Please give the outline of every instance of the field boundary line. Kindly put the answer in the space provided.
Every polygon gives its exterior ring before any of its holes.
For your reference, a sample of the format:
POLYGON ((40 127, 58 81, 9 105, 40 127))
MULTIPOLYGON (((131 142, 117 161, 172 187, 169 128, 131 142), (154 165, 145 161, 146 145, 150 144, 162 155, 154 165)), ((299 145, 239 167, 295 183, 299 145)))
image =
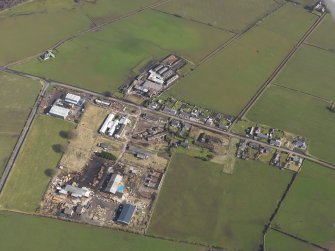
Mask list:
POLYGON ((285 86, 282 85, 277 83, 272 83, 273 86, 276 86, 282 88, 287 89, 291 91, 296 92, 303 94, 307 96, 310 96, 316 99, 319 99, 325 102, 329 103, 332 101, 330 100, 316 95, 310 94, 312 93, 305 92, 300 90, 285 86))
POLYGON ((283 235, 284 235, 299 241, 315 247, 321 249, 325 251, 330 251, 330 250, 324 247, 317 244, 304 239, 294 235, 281 230, 276 228, 271 227, 271 229, 282 234, 283 235))
POLYGON ((335 52, 335 50, 331 49, 327 49, 320 46, 315 45, 307 42, 305 42, 304 45, 316 48, 317 49, 321 50, 325 52, 332 53, 334 54, 335 52))
POLYGON ((320 24, 326 15, 326 13, 325 13, 316 20, 304 34, 301 38, 293 47, 286 56, 281 62, 274 70, 271 74, 266 80, 260 87, 255 94, 248 102, 237 116, 233 122, 229 130, 230 131, 237 122, 242 119, 245 115, 251 108, 256 102, 258 99, 272 83, 275 78, 280 74, 282 70, 301 47, 313 32, 320 24))

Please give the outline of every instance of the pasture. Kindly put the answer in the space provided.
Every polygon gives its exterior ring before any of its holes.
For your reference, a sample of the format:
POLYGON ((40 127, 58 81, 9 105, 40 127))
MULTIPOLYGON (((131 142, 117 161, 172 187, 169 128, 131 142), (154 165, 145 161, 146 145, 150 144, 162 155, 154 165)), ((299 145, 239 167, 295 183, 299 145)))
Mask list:
POLYGON ((294 251, 292 250, 301 251, 321 251, 310 245, 285 235, 274 230, 270 230, 267 234, 266 236, 265 243, 265 247, 267 251, 294 251))
POLYGON ((81 37, 65 44, 57 49, 56 59, 41 63, 36 58, 27 63, 16 66, 15 69, 34 74, 61 81, 87 89, 102 92, 116 90, 129 78, 139 73, 138 69, 155 59, 160 59, 173 52, 197 62, 232 36, 232 34, 203 25, 150 10, 131 17, 127 19, 106 27, 98 32, 88 33, 81 37))
POLYGON ((228 114, 236 116, 280 63, 308 28, 316 19, 315 15, 309 13, 299 6, 291 4, 285 4, 284 6, 258 24, 239 39, 205 63, 201 65, 169 90, 167 94, 194 104, 228 114))
POLYGON ((67 131, 74 128, 74 124, 56 118, 45 116, 38 116, 35 120, 25 141, 4 188, 0 196, 0 208, 11 209, 28 212, 34 212, 39 205, 40 202, 50 179, 47 171, 55 168, 61 156, 61 153, 57 153, 53 148, 54 145, 59 144, 67 144, 66 140, 59 135, 60 131, 67 131))
POLYGON ((327 108, 329 104, 328 102, 300 92, 277 86, 271 86, 258 100, 246 116, 246 117, 252 121, 256 121, 261 124, 265 124, 274 127, 306 137, 310 143, 309 148, 309 153, 327 161, 335 163, 335 158, 333 148, 335 137, 335 118, 334 113, 330 112, 327 108))
POLYGON ((183 17, 183 18, 195 20, 213 26, 236 32, 246 29, 247 27, 261 19, 276 8, 280 6, 280 4, 274 1, 260 0, 238 0, 232 1, 210 0, 205 1, 201 0, 172 0, 166 4, 159 6, 158 9, 165 12, 183 17))
POLYGON ((110 21, 111 18, 116 18, 156 1, 154 0, 139 0, 135 1, 129 0, 99 0, 94 3, 87 1, 82 1, 81 4, 76 4, 75 1, 61 0, 36 0, 15 7, 9 10, 0 12, 0 46, 7 49, 2 51, 0 58, 0 65, 6 64, 41 52, 57 43, 57 42, 78 32, 89 28, 93 25, 105 21, 110 21))
POLYGON ((157 201, 148 231, 152 235, 198 243, 203 243, 226 248, 230 250, 257 250, 261 241, 263 228, 276 206, 277 201, 281 196, 292 176, 289 172, 283 172, 260 162, 236 160, 234 174, 227 174, 223 172, 223 166, 200 160, 191 156, 176 153, 173 156, 168 168, 167 175, 157 201))
POLYGON ((334 19, 330 16, 332 15, 327 15, 323 21, 316 30, 312 34, 308 40, 308 44, 310 44, 332 52, 335 52, 335 24, 334 19))
POLYGON ((202 248, 186 244, 173 242, 146 237, 125 232, 72 223, 57 220, 34 216, 14 213, 5 211, 0 211, 0 225, 2 226, 0 232, 0 250, 20 251, 22 250, 29 251, 45 250, 54 251, 64 250, 79 251, 104 250, 113 250, 126 251, 133 250, 142 251, 153 250, 168 251, 172 250, 181 251, 204 251, 202 248))
POLYGON ((297 90, 329 100, 335 100, 335 84, 334 86, 335 72, 333 71, 335 64, 335 53, 330 52, 308 45, 304 45, 292 59, 288 63, 277 79, 273 82, 276 84, 297 90))
POLYGON ((273 223, 273 227, 277 228, 283 231, 294 235, 334 251, 335 236, 334 225, 335 212, 334 210, 335 198, 334 182, 335 176, 335 171, 310 162, 305 162, 301 172, 298 175, 290 191, 284 201, 273 223))
POLYGON ((41 88, 40 84, 31 80, 13 75, 10 75, 6 73, 0 72, 0 144, 0 176, 14 147, 34 103, 41 88))

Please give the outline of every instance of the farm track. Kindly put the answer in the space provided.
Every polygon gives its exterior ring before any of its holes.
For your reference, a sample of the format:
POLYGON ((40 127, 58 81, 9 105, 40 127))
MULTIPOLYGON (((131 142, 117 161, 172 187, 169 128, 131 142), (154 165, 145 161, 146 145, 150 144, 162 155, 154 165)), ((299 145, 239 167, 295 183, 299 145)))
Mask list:
MULTIPOLYGON (((70 36, 59 41, 52 46, 46 49, 45 51, 50 50, 54 50, 56 49, 65 43, 73 40, 77 38, 82 36, 87 33, 96 31, 104 27, 105 26, 118 22, 143 12, 146 10, 155 8, 167 3, 171 1, 172 0, 163 0, 146 6, 129 12, 126 14, 106 22, 104 22, 100 24, 92 26, 92 27, 85 30, 80 31, 70 36)), ((39 53, 17 61, 6 64, 7 65, 0 66, 0 70, 4 67, 8 67, 23 63, 39 56, 41 54, 39 53)))
POLYGON ((272 82, 286 65, 289 61, 301 47, 308 38, 316 28, 317 28, 324 18, 326 14, 324 14, 318 18, 313 24, 305 33, 303 36, 284 59, 277 67, 263 84, 256 93, 237 116, 232 124, 231 128, 240 120, 243 118, 253 105, 258 99, 265 91, 270 85, 272 82))
POLYGON ((148 112, 165 117, 175 119, 198 127, 203 128, 209 131, 217 133, 241 140, 246 140, 250 142, 258 143, 262 146, 266 146, 276 150, 296 155, 305 159, 313 162, 328 168, 335 170, 335 164, 330 163, 310 155, 305 154, 296 152, 285 148, 273 146, 266 143, 255 140, 239 134, 228 131, 223 131, 216 128, 213 128, 200 123, 195 122, 181 118, 180 117, 167 114, 160 111, 156 111, 139 105, 134 104, 128 101, 115 98, 111 97, 107 97, 99 93, 84 89, 73 86, 68 84, 32 75, 14 70, 10 69, 2 69, 2 71, 13 74, 23 77, 29 78, 36 81, 42 81, 46 82, 50 86, 57 86, 74 90, 75 91, 82 92, 94 96, 112 101, 118 102, 131 107, 142 110, 142 112, 148 112))

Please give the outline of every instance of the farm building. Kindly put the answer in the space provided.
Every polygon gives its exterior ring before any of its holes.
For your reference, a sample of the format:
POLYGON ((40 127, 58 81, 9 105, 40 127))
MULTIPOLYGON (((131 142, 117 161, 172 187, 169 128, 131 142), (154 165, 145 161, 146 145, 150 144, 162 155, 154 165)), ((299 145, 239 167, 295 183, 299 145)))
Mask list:
POLYGON ((129 124, 130 120, 126 117, 122 117, 119 121, 119 119, 112 120, 116 117, 115 116, 114 114, 109 114, 102 125, 99 131, 100 134, 104 134, 108 133, 108 136, 112 137, 113 136, 118 139, 118 138, 122 137, 124 130, 127 124, 129 124))
POLYGON ((89 197, 91 195, 91 191, 88 188, 84 187, 81 188, 70 185, 65 185, 67 186, 63 189, 60 189, 59 192, 61 194, 67 195, 69 194, 74 197, 78 198, 85 197, 89 197))
POLYGON ((81 97, 77 95, 69 93, 67 93, 65 98, 65 102, 76 105, 79 105, 81 100, 81 97))
POLYGON ((50 110, 49 113, 51 115, 59 118, 66 119, 68 116, 70 112, 70 110, 66 108, 55 105, 53 105, 50 110))
POLYGON ((124 204, 121 212, 117 220, 118 223, 129 225, 135 212, 136 208, 136 206, 129 204, 124 204))
POLYGON ((108 115, 101 127, 99 131, 99 133, 104 134, 105 134, 111 121, 114 119, 115 115, 111 113, 111 114, 108 115))
POLYGON ((124 186, 120 183, 122 183, 122 179, 123 179, 121 175, 117 174, 113 174, 106 187, 105 192, 110 192, 108 193, 116 194, 117 192, 121 193, 123 192, 123 188, 124 186))

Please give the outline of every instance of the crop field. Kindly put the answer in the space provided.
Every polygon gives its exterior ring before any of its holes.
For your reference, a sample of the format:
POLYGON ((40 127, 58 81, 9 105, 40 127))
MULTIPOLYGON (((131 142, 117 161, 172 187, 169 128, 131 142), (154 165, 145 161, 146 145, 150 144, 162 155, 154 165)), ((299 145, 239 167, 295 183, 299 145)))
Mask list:
POLYGON ((23 78, 0 72, 0 77, 0 143, 0 177, 2 173, 6 163, 14 147, 37 96, 41 87, 39 83, 23 78))
POLYGON ((87 2, 80 4, 76 4, 75 1, 61 0, 36 0, 15 7, 9 10, 0 12, 0 46, 7 49, 2 51, 0 58, 0 65, 6 64, 38 53, 48 48, 66 37, 83 30, 90 28, 94 23, 98 23, 107 18, 115 18, 123 15, 128 12, 149 4, 155 2, 155 0, 139 0, 135 1, 129 0, 98 0, 95 4, 87 2), (24 47, 22 44, 24 40, 24 47))
POLYGON ((311 154, 327 161, 335 163, 335 158, 333 150, 333 146, 335 138, 335 115, 327 109, 329 103, 314 97, 297 91, 293 91, 286 88, 275 86, 271 86, 260 98, 246 116, 249 120, 256 121, 261 124, 265 124, 274 127, 303 136, 308 138, 310 142, 309 151, 311 154))
POLYGON ((293 46, 315 20, 316 16, 309 13, 299 6, 287 4, 281 8, 260 23, 231 45, 211 59, 197 68, 190 74, 168 91, 168 95, 174 96, 182 100, 221 112, 232 115, 236 115, 252 97, 255 93, 285 57, 293 46))
POLYGON ((334 181, 335 177, 335 171, 310 162, 305 162, 301 172, 295 181, 289 193, 285 199, 275 219, 274 220, 273 227, 280 229, 282 231, 289 233, 334 251, 335 243, 335 238, 334 223, 335 213, 334 209, 335 199, 334 181))
POLYGON ((16 69, 53 79, 62 81, 88 89, 100 92, 115 90, 125 82, 128 78, 137 74, 138 65, 143 66, 151 60, 167 56, 169 53, 174 52, 195 61, 199 60, 232 36, 232 34, 227 32, 208 27, 204 25, 181 19, 154 11, 148 11, 109 26, 98 32, 87 34, 60 47, 56 59, 41 63, 36 59, 22 65, 18 65, 16 69))
POLYGON ((206 243, 212 245, 224 247, 230 250, 257 250, 261 241, 263 228, 276 206, 277 201, 281 196, 291 177, 290 172, 283 172, 262 163, 258 162, 236 160, 235 168, 233 175, 222 173, 222 166, 197 159, 188 155, 176 154, 172 157, 164 183, 157 202, 148 232, 153 235, 199 243, 206 243))
POLYGON ((238 32, 246 28, 279 6, 279 4, 274 1, 260 0, 238 0, 232 1, 210 0, 205 1, 201 0, 172 0, 166 4, 159 6, 159 10, 183 17, 201 22, 228 30, 238 32))
POLYGON ((0 225, 2 226, 0 232, 0 249, 4 250, 19 251, 23 250, 28 251, 45 250, 56 251, 63 250, 80 251, 103 250, 116 250, 123 251, 136 250, 140 251, 153 250, 168 251, 172 250, 181 251, 203 251, 201 248, 191 245, 150 238, 119 231, 110 230, 86 225, 77 224, 40 217, 25 215, 4 211, 0 211, 0 225))
POLYGON ((56 144, 66 144, 66 140, 59 135, 60 131, 66 131, 71 130, 74 126, 72 123, 46 116, 38 116, 35 120, 22 148, 4 188, 0 196, 0 204, 1 208, 12 209, 29 212, 34 212, 39 204, 50 179, 47 170, 54 169, 58 162, 62 154, 56 152, 53 148, 56 144))
MULTIPOLYGON (((335 64, 335 53, 329 52, 312 46, 304 45, 286 66, 280 75, 275 81, 276 84, 297 90, 329 100, 335 100, 335 84, 334 86, 335 72, 333 71, 335 64)), ((335 31, 335 24, 334 29, 335 31)))
POLYGON ((295 239, 285 235, 273 230, 270 230, 267 234, 265 243, 266 243, 265 247, 267 251, 294 251, 292 250, 301 251, 322 251, 314 247, 301 241, 295 239))
POLYGON ((308 40, 308 44, 310 44, 321 48, 325 50, 328 50, 332 52, 335 52, 335 32, 331 32, 335 30, 335 24, 334 19, 330 16, 332 15, 327 15, 316 31, 313 32, 311 36, 308 40))

